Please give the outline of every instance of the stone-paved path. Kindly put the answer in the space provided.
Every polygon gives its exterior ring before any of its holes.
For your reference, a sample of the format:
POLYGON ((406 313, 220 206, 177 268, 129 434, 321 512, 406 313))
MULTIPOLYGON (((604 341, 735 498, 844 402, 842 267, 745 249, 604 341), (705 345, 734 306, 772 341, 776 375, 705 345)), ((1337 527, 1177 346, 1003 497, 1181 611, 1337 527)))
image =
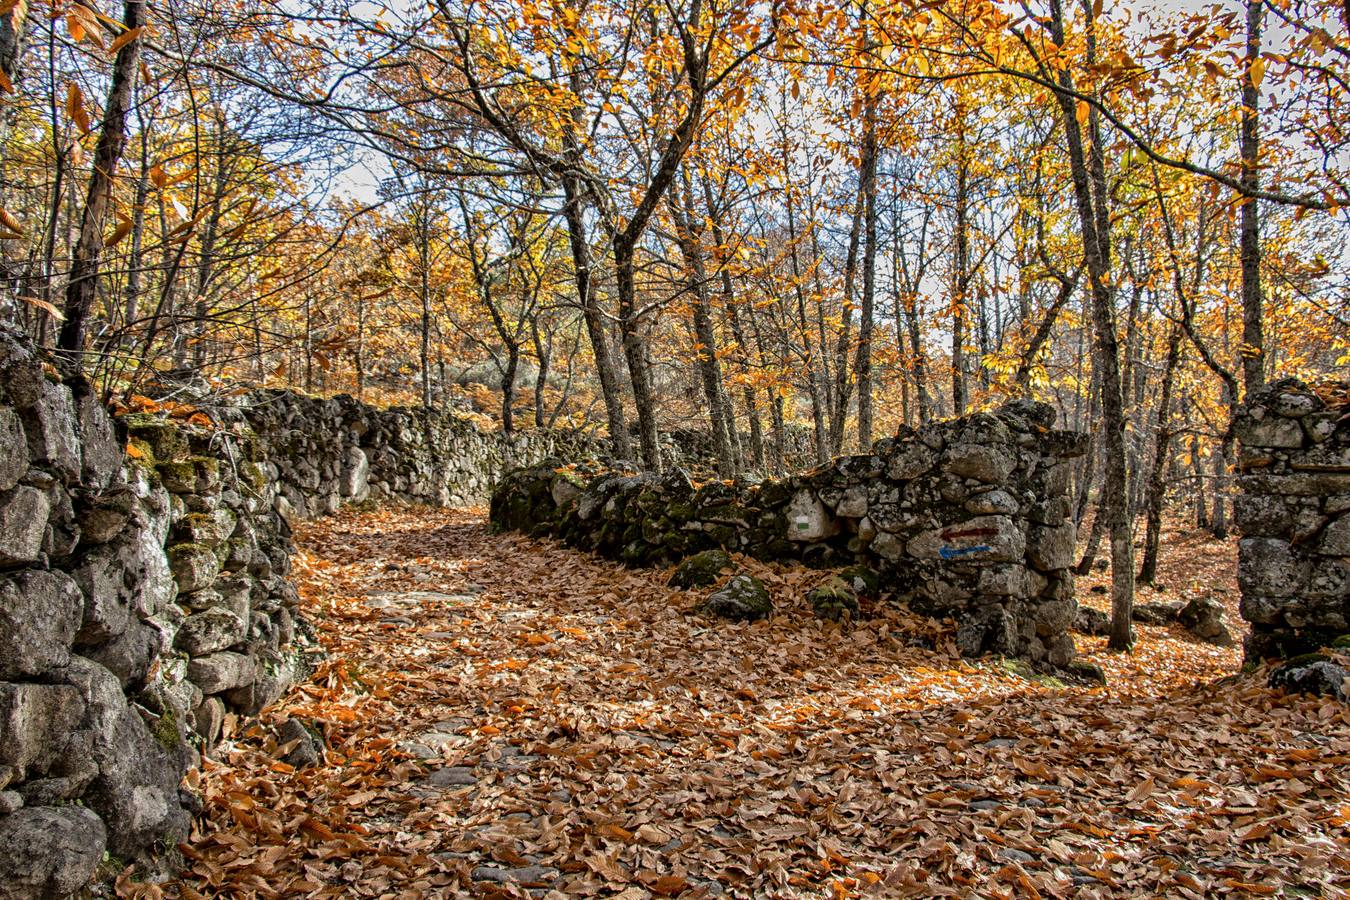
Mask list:
POLYGON ((665 572, 632 572, 547 542, 490 534, 474 512, 410 511, 343 515, 304 526, 297 578, 330 659, 259 726, 235 735, 202 777, 208 814, 184 849, 193 867, 183 895, 283 897, 708 897, 1252 895, 1345 896, 1350 882, 1350 727, 1345 708, 1266 691, 1261 673, 1216 683, 1233 659, 1162 629, 1144 629, 1145 648, 1129 661, 1102 658, 1117 678, 1110 689, 1073 688, 1023 679, 996 662, 961 663, 941 626, 882 607, 849 629, 815 621, 802 597, 822 573, 746 564, 774 590, 777 614, 751 626, 714 622, 693 612, 702 595, 664 587, 665 572), (293 771, 269 726, 292 716, 323 730, 328 746, 322 764, 293 771))

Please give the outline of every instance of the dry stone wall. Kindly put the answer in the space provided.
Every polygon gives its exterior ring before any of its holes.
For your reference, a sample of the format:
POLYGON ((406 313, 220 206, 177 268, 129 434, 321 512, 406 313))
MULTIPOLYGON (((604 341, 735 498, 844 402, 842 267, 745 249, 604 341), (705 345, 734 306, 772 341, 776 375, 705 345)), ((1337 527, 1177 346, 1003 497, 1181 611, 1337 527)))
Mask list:
POLYGON ((130 860, 172 845, 186 828, 197 801, 179 783, 201 748, 216 739, 226 713, 252 714, 279 695, 304 666, 304 629, 293 614, 297 598, 286 578, 291 548, 286 524, 275 511, 275 493, 257 460, 251 439, 138 414, 116 422, 84 382, 63 383, 56 370, 21 334, 0 328, 0 633, 0 898, 65 897, 87 884, 104 858, 130 860))
POLYGON ((266 478, 277 485, 282 512, 307 517, 331 513, 349 502, 392 500, 436 506, 455 506, 486 502, 495 481, 508 470, 554 455, 572 458, 597 452, 601 447, 582 434, 564 431, 530 431, 507 435, 483 430, 452 412, 425 408, 376 409, 345 395, 323 400, 278 389, 251 392, 216 414, 224 420, 245 424, 256 436, 266 478))
POLYGON ((1344 404, 1330 409, 1317 393, 1300 381, 1287 379, 1272 384, 1247 399, 1233 425, 1241 446, 1235 520, 1242 537, 1239 543, 1239 580, 1242 616, 1252 625, 1246 649, 1248 659, 1291 656, 1317 650, 1350 633, 1350 417, 1344 404))
POLYGON ((229 716, 254 716, 304 674, 315 648, 289 579, 292 521, 331 512, 349 502, 394 500, 444 506, 483 502, 501 472, 555 454, 589 454, 602 448, 580 434, 539 432, 508 436, 484 431, 448 412, 419 409, 376 410, 345 396, 325 401, 283 391, 253 391, 219 407, 180 387, 165 409, 191 404, 210 414, 206 420, 137 412, 114 419, 85 382, 63 382, 56 367, 20 333, 0 327, 0 657, 0 899, 68 896, 90 882, 103 860, 151 859, 183 834, 198 801, 179 787, 184 774, 219 737, 229 716))
POLYGON ((1069 517, 1069 461, 1085 452, 1083 435, 1053 429, 1055 411, 1044 404, 1013 403, 996 411, 933 425, 877 442, 870 454, 839 458, 825 467, 787 479, 739 487, 715 480, 696 487, 681 469, 661 475, 625 473, 596 466, 563 466, 559 459, 507 475, 492 497, 491 518, 495 527, 560 537, 571 544, 637 565, 666 565, 707 549, 722 548, 768 559, 798 559, 822 565, 862 562, 880 571, 884 587, 918 610, 959 619, 958 645, 970 656, 992 651, 1061 667, 1071 663, 1075 649, 1069 632, 1076 610, 1070 566, 1074 563, 1075 529, 1069 517))

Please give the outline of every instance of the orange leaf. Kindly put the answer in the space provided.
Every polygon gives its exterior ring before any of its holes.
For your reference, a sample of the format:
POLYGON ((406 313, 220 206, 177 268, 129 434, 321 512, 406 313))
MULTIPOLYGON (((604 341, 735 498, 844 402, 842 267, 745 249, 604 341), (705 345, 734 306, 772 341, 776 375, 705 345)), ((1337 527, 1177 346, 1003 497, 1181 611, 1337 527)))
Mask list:
POLYGON ((88 134, 92 128, 90 120, 84 106, 84 99, 80 88, 72 82, 67 86, 66 113, 83 134, 88 134))
POLYGON ((126 31, 117 37, 108 48, 109 54, 115 54, 128 44, 137 39, 145 32, 145 26, 141 26, 136 28, 126 31))

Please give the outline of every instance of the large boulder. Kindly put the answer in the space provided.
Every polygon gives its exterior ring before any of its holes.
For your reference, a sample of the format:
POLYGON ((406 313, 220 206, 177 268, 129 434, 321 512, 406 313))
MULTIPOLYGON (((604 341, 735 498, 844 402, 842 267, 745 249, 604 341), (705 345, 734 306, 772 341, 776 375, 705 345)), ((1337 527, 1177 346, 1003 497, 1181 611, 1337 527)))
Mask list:
POLYGON ((43 383, 37 402, 22 411, 30 457, 34 464, 48 469, 68 483, 76 482, 81 473, 82 459, 78 431, 78 421, 73 397, 69 387, 47 381, 43 383))
POLYGON ((168 561, 179 591, 185 593, 200 590, 212 585, 220 572, 221 564, 216 554, 208 547, 199 544, 185 543, 172 546, 168 552, 168 561))
POLYGON ((245 620, 235 613, 222 607, 214 607, 187 617, 177 632, 174 646, 191 656, 205 656, 228 648, 243 641, 247 635, 248 626, 245 620))
POLYGON ((812 491, 800 491, 793 498, 787 509, 787 539, 796 542, 815 542, 825 540, 839 533, 841 525, 831 512, 812 491))
POLYGON ((205 694, 209 695, 251 684, 256 676, 253 662, 249 657, 242 654, 227 651, 223 651, 192 659, 188 668, 188 677, 205 694))
POLYGON ((0 491, 6 491, 12 488, 27 471, 29 466, 26 435, 20 417, 9 407, 0 407, 0 491))

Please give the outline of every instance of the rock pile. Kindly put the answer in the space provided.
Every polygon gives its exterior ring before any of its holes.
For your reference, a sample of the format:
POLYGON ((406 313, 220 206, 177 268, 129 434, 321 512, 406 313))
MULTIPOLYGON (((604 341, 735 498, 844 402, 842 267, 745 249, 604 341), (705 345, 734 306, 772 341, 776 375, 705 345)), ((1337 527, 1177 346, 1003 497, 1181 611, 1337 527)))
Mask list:
POLYGON ((492 496, 491 517, 494 527, 562 538, 573 545, 636 565, 667 565, 706 550, 725 549, 764 559, 796 559, 825 566, 858 562, 881 572, 883 588, 922 612, 958 618, 960 649, 971 655, 994 652, 1064 667, 1075 653, 1069 630, 1076 611, 1070 567, 1074 563, 1075 529, 1068 517, 1069 462, 1085 450, 1082 435, 1053 429, 1054 409, 1042 404, 1013 403, 994 412, 932 425, 877 442, 871 454, 843 457, 826 466, 788 479, 744 486, 714 481, 695 486, 680 469, 657 476, 551 461, 507 475, 492 496))
POLYGON ((118 426, 84 382, 64 383, 53 366, 21 334, 0 328, 0 626, 6 637, 0 644, 0 898, 66 896, 88 882, 105 855, 128 860, 183 833, 196 799, 179 792, 180 780, 201 745, 215 738, 226 711, 250 713, 279 694, 296 668, 294 593, 285 579, 290 549, 285 526, 273 511, 273 494, 244 439, 137 415, 118 426))
POLYGON ((1316 392, 1298 380, 1288 379, 1273 383, 1246 400, 1233 426, 1241 445, 1235 519, 1242 537, 1239 544, 1239 584, 1242 595, 1241 612, 1252 628, 1245 650, 1248 659, 1295 656, 1330 644, 1350 631, 1350 419, 1345 408, 1330 409, 1316 392))

